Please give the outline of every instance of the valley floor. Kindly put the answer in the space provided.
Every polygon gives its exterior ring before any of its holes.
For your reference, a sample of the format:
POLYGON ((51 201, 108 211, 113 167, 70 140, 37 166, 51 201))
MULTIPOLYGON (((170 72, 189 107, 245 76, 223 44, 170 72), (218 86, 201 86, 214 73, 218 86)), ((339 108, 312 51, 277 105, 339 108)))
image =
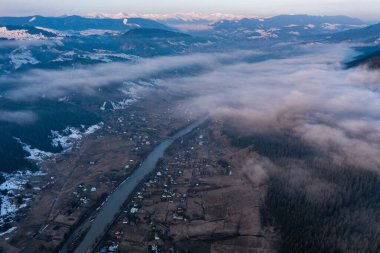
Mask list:
MULTIPOLYGON (((118 219, 98 245, 100 252, 117 245, 120 252, 146 252, 160 248, 162 253, 174 250, 196 252, 274 252, 274 246, 277 236, 270 228, 262 228, 260 218, 260 208, 266 193, 266 186, 255 186, 241 169, 248 158, 254 159, 255 154, 246 150, 233 148, 221 133, 221 124, 217 122, 209 122, 173 144, 165 156, 164 162, 160 163, 148 181, 142 184, 133 199, 125 205, 118 219)), ((0 241, 0 246, 3 252, 15 253, 24 252, 32 253, 57 252, 74 229, 85 219, 90 217, 113 190, 136 169, 151 150, 174 131, 183 127, 195 119, 187 108, 181 108, 181 103, 156 95, 142 99, 126 110, 106 112, 104 116, 104 126, 94 134, 86 137, 69 152, 51 159, 41 164, 42 170, 48 174, 30 182, 30 187, 26 191, 33 196, 30 206, 19 214, 15 225, 17 229, 11 234, 0 241), (178 108, 183 114, 180 118, 172 116, 178 108)), ((78 237, 70 244, 71 250, 75 248, 82 238, 78 237)))
POLYGON ((270 228, 262 228, 260 218, 260 208, 266 195, 266 185, 256 186, 241 169, 248 158, 255 159, 255 154, 247 150, 241 150, 231 147, 228 140, 220 134, 220 124, 214 122, 195 130, 190 134, 176 141, 170 148, 162 162, 157 166, 155 171, 137 191, 130 202, 126 204, 120 216, 98 247, 98 252, 111 252, 116 248, 121 252, 275 252, 274 243, 277 239, 275 232, 270 228))

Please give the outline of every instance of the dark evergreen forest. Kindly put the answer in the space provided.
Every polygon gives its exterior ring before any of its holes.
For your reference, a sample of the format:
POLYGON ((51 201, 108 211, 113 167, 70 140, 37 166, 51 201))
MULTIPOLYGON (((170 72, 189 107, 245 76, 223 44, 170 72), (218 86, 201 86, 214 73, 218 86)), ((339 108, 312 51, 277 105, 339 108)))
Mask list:
POLYGON ((334 163, 320 150, 315 149, 296 137, 290 135, 274 134, 260 134, 241 137, 225 128, 225 133, 230 139, 233 145, 243 148, 250 148, 262 156, 271 160, 275 164, 277 171, 271 173, 267 182, 268 190, 266 198, 261 210, 262 224, 269 226, 276 226, 281 236, 280 252, 285 253, 345 253, 349 252, 356 253, 371 253, 380 252, 380 178, 378 173, 371 169, 351 167, 334 163), (307 176, 294 184, 294 170, 300 166, 307 176), (322 183, 322 187, 313 188, 316 182, 322 183))

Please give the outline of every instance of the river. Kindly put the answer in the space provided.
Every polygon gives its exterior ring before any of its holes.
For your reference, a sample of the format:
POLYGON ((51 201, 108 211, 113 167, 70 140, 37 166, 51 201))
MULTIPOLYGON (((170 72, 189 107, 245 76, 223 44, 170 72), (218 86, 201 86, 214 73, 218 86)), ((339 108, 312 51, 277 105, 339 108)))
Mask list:
POLYGON ((69 245, 81 234, 85 234, 83 238, 74 251, 74 253, 83 253, 87 252, 95 246, 98 241, 104 234, 120 212, 123 205, 127 200, 142 180, 150 173, 154 170, 159 159, 163 157, 166 150, 175 140, 189 133, 194 129, 206 121, 206 119, 204 118, 189 125, 161 143, 149 154, 138 169, 133 172, 133 174, 120 184, 115 191, 110 194, 107 199, 97 212, 95 218, 85 220, 72 234, 58 253, 69 253, 69 245))

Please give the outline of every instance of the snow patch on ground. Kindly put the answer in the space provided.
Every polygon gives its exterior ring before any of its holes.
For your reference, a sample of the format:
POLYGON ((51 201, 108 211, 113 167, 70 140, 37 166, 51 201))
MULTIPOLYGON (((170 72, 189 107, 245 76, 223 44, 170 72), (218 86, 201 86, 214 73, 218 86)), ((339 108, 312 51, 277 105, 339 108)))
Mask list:
POLYGON ((139 93, 144 89, 149 89, 158 85, 160 81, 159 79, 153 79, 151 80, 140 80, 136 82, 133 82, 129 81, 123 82, 123 87, 119 89, 121 93, 125 95, 125 96, 126 97, 121 100, 116 102, 112 101, 104 101, 101 107, 100 106, 100 110, 105 111, 107 103, 108 103, 112 106, 111 110, 122 110, 127 109, 130 105, 134 103, 140 99, 139 93))
POLYGON ((94 133, 101 128, 104 124, 102 121, 101 123, 91 126, 86 129, 85 129, 83 125, 81 128, 70 127, 66 127, 61 133, 58 131, 51 131, 51 135, 52 141, 51 143, 53 147, 57 147, 61 146, 65 151, 70 150, 76 141, 82 139, 82 137, 94 133))
POLYGON ((340 24, 335 24, 325 23, 322 25, 323 29, 328 30, 335 30, 340 29, 338 28, 342 25, 340 24))
MULTIPOLYGON (((134 85, 131 87, 129 87, 120 89, 121 92, 127 96, 128 97, 118 102, 110 102, 112 106, 113 110, 121 110, 125 109, 129 106, 135 102, 139 99, 139 96, 137 95, 138 91, 138 88, 134 86, 136 85, 135 83, 130 84, 129 82, 129 85, 134 85)), ((124 83, 124 85, 126 84, 128 83, 124 83)))
POLYGON ((113 110, 120 110, 125 109, 137 100, 131 99, 123 99, 122 101, 116 102, 112 102, 111 100, 111 103, 113 110))
POLYGON ((115 59, 131 60, 135 60, 139 59, 139 57, 134 55, 131 55, 123 53, 116 53, 104 51, 103 51, 100 50, 95 53, 90 54, 86 54, 81 57, 92 60, 96 60, 104 62, 111 62, 115 59))
POLYGON ((59 131, 51 131, 52 135, 52 146, 57 147, 61 146, 64 149, 68 149, 73 145, 73 141, 79 139, 82 137, 80 129, 73 127, 68 127, 64 129, 62 133, 59 133, 59 131))
POLYGON ((258 29, 254 31, 254 32, 259 35, 253 36, 248 37, 248 39, 256 39, 273 38, 278 38, 278 35, 275 34, 268 31, 262 30, 263 29, 258 29))
POLYGON ((105 111, 105 106, 106 108, 107 101, 104 101, 104 102, 100 108, 100 110, 105 111))
MULTIPOLYGON (((10 222, 14 218, 16 214, 19 210, 28 206, 28 204, 32 199, 24 196, 20 198, 19 192, 23 190, 25 185, 30 177, 42 176, 47 174, 40 171, 36 172, 26 171, 19 171, 11 174, 9 173, 2 173, 2 175, 5 179, 4 183, 0 184, 0 189, 2 192, 0 196, 1 200, 0 215, 0 226, 3 226, 6 222, 10 222)), ((6 231, 0 233, 0 237, 1 237, 14 231, 16 228, 11 228, 6 231)))
POLYGON ((127 26, 134 27, 142 27, 140 25, 132 23, 129 23, 129 20, 126 18, 123 19, 123 24, 127 26))
POLYGON ((62 97, 57 100, 60 102, 65 102, 69 101, 68 97, 66 96, 62 97))
MULTIPOLYGON (((4 183, 0 184, 0 200, 1 198, 0 207, 0 227, 4 226, 7 223, 11 223, 19 210, 28 206, 28 204, 32 199, 28 196, 20 195, 20 192, 24 190, 25 185, 28 181, 30 177, 47 175, 40 171, 36 172, 26 171, 19 171, 11 174, 5 173, 0 174, 6 179, 4 183)), ((79 140, 84 136, 92 134, 101 128, 104 124, 101 122, 86 128, 82 125, 81 128, 68 127, 60 133, 57 131, 52 131, 52 145, 55 146, 61 145, 65 150, 65 151, 71 148, 75 140, 79 140)), ((55 154, 37 149, 38 148, 33 148, 29 145, 23 142, 18 138, 14 137, 22 146, 25 151, 29 153, 28 159, 37 161, 41 161, 47 158, 54 156, 55 154)), ((0 232, 0 237, 1 237, 12 232, 17 228, 13 227, 5 231, 0 232)), ((41 189, 35 186, 35 190, 39 190, 41 189)))
POLYGON ((4 27, 0 27, 0 38, 2 38, 14 40, 44 40, 48 38, 43 35, 41 34, 30 34, 27 30, 23 29, 12 30, 8 30, 7 27, 3 26, 4 27))
POLYGON ((36 148, 32 148, 31 145, 29 145, 23 142, 18 138, 14 137, 17 141, 18 143, 22 145, 23 150, 29 153, 30 155, 27 157, 25 158, 36 161, 41 161, 50 157, 53 156, 53 153, 48 152, 40 150, 36 148))
POLYGON ((39 63, 39 61, 33 57, 30 51, 22 48, 12 51, 11 54, 9 56, 11 62, 15 69, 17 69, 26 64, 35 64, 39 63))
POLYGON ((289 33, 290 35, 299 36, 300 36, 300 33, 299 32, 291 31, 289 33))
POLYGON ((57 58, 52 61, 54 62, 60 62, 71 61, 75 58, 73 57, 77 54, 73 51, 68 51, 62 54, 57 58))
MULTIPOLYGON (((101 123, 88 127, 87 129, 83 126, 80 128, 70 127, 66 127, 61 133, 58 131, 51 131, 51 137, 52 139, 51 144, 53 147, 57 147, 61 146, 65 151, 71 149, 76 140, 80 140, 84 136, 89 135, 94 133, 98 130, 104 125, 102 121, 101 123)), ((25 158, 39 162, 56 155, 53 153, 41 150, 36 148, 32 148, 32 146, 25 143, 17 137, 13 138, 22 146, 23 150, 30 154, 25 158)))
POLYGON ((95 133, 97 130, 101 129, 101 128, 103 125, 103 123, 101 123, 91 126, 88 128, 87 129, 84 133, 84 135, 87 135, 95 133))
POLYGON ((175 41, 172 41, 168 40, 167 43, 172 46, 177 46, 188 47, 189 45, 184 41, 177 41, 179 42, 175 41))

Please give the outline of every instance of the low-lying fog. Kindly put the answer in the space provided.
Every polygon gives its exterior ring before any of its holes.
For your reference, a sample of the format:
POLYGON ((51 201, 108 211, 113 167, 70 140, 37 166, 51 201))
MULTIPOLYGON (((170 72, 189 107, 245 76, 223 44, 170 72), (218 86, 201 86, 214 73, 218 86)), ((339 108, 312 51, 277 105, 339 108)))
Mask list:
MULTIPOLYGON (((215 118, 222 119, 242 134, 277 132, 287 132, 318 148, 325 151, 334 162, 370 169, 374 169, 380 165, 380 95, 377 88, 380 83, 380 72, 370 71, 363 68, 345 69, 341 63, 355 54, 347 45, 296 45, 293 54, 281 54, 281 50, 269 60, 254 60, 269 53, 257 51, 240 51, 225 53, 216 53, 143 59, 133 63, 112 63, 95 65, 76 69, 58 70, 33 70, 20 74, 0 78, 1 83, 10 84, 12 88, 6 91, 2 99, 17 101, 33 100, 43 96, 47 98, 55 99, 73 92, 89 95, 96 93, 98 88, 143 78, 159 78, 157 84, 171 91, 187 95, 186 104, 201 115, 206 113, 215 118)), ((6 111, 7 117, 0 117, 0 121, 24 121, 19 117, 26 116, 24 122, 28 123, 32 120, 37 120, 38 116, 29 111, 19 112, 6 111)))

